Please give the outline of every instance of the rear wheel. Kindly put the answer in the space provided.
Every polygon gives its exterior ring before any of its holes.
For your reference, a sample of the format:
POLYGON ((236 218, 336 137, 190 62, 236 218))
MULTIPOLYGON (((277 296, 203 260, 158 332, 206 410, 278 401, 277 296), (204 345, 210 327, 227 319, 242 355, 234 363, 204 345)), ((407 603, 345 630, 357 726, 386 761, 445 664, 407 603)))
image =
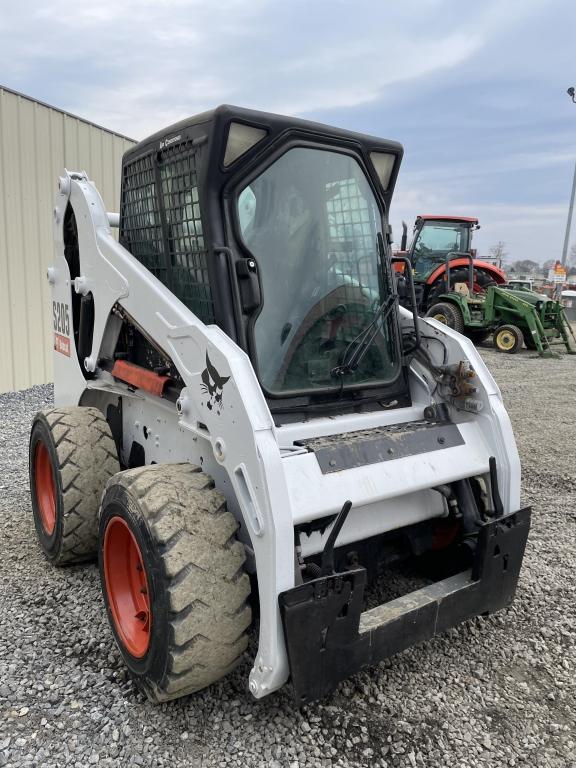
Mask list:
MULTIPOLYGON (((475 272, 474 283, 472 287, 472 293, 478 295, 484 295, 489 286, 497 285, 496 281, 488 274, 480 269, 475 268, 475 272)), ((430 288, 427 299, 428 304, 431 305, 443 294, 447 293, 447 287, 442 275, 435 282, 430 288)), ((458 268, 450 272, 450 284, 452 288, 457 283, 465 283, 470 291, 469 275, 468 269, 458 268)))
POLYGON ((160 702, 193 693, 223 677, 237 665, 248 644, 247 630, 251 622, 251 610, 247 603, 251 582, 244 571, 245 547, 236 539, 237 521, 227 510, 224 496, 215 489, 212 479, 190 464, 146 466, 120 473, 109 482, 102 503, 100 521, 100 576, 110 625, 128 668, 150 700, 160 702))
POLYGON ((522 332, 517 326, 510 324, 506 325, 503 325, 496 329, 493 336, 494 344, 498 351, 511 354, 515 353, 522 348, 523 340, 523 336, 522 332))
POLYGON ((472 341, 475 345, 479 345, 486 341, 491 334, 490 330, 469 330, 465 333, 472 341))
POLYGON ((93 559, 97 552, 98 510, 102 493, 109 478, 119 470, 116 448, 108 423, 100 411, 90 407, 62 407, 44 410, 36 415, 32 426, 29 449, 29 471, 34 521, 40 546, 47 559, 58 565, 80 562, 93 559))
POLYGON ((436 320, 447 325, 460 333, 464 333, 464 322, 462 314, 460 310, 456 305, 445 302, 439 302, 441 303, 434 304, 427 312, 425 316, 436 320))
POLYGON ((536 350, 537 346, 531 333, 528 329, 523 334, 524 343, 527 349, 532 350, 536 350))

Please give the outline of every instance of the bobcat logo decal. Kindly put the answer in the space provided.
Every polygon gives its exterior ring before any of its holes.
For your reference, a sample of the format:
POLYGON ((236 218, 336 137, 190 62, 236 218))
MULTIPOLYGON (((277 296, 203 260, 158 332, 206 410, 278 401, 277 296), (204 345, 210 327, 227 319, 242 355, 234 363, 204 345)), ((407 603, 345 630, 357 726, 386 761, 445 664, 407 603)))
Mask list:
POLYGON ((206 407, 210 410, 214 410, 219 415, 222 410, 222 396, 223 388, 230 377, 221 377, 216 369, 209 359, 208 352, 206 352, 206 367, 200 376, 202 381, 201 388, 202 392, 207 395, 206 407))

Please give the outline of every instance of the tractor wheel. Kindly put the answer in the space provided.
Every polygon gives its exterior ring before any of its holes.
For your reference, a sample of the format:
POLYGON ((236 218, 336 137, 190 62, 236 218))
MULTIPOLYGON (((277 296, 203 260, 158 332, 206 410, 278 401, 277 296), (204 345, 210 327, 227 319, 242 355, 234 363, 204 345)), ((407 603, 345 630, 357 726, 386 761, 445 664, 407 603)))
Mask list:
POLYGON ((491 331, 479 330, 470 330, 465 333, 471 340, 475 345, 479 345, 486 341, 491 334, 491 331))
POLYGON ((29 472, 33 514, 39 544, 47 559, 58 566, 92 560, 97 554, 98 534, 98 512, 100 500, 107 481, 119 470, 116 446, 106 419, 98 409, 90 407, 56 407, 39 412, 34 418, 29 445, 29 472))
POLYGON ((162 702, 195 692, 222 678, 238 664, 248 644, 247 630, 251 622, 251 610, 247 603, 250 592, 250 580, 244 571, 245 551, 235 535, 238 525, 233 515, 227 511, 225 498, 214 486, 212 479, 190 463, 141 467, 120 473, 109 481, 101 505, 99 537, 99 561, 102 590, 112 631, 126 663, 139 686, 152 702, 162 702))
POLYGON ((425 317, 429 317, 449 326, 460 333, 464 333, 464 322, 462 314, 460 310, 456 305, 445 302, 441 302, 433 305, 426 313, 425 317))
POLYGON ((518 352, 522 348, 523 340, 523 336, 522 332, 517 326, 510 324, 506 325, 503 325, 496 329, 493 336, 494 344, 498 351, 511 354, 518 352))
MULTIPOLYGON (((475 281, 471 291, 475 294, 479 294, 483 295, 490 286, 497 285, 496 281, 485 272, 480 269, 475 269, 475 281)), ((440 276, 430 288, 427 298, 428 305, 431 306, 436 302, 441 295, 447 293, 447 288, 444 280, 440 276)), ((469 282, 469 274, 467 269, 458 268, 451 271, 450 282, 452 287, 457 283, 465 283, 470 289, 469 282)))

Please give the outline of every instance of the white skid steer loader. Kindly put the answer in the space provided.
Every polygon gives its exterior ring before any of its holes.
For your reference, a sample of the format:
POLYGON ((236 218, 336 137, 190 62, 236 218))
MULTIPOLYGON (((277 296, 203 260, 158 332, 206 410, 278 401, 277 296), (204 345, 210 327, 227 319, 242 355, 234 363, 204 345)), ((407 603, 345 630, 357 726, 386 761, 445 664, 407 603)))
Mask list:
POLYGON ((55 407, 36 415, 30 439, 30 479, 36 531, 45 556, 57 565, 99 558, 103 597, 112 630, 129 669, 152 701, 165 701, 202 689, 232 670, 245 653, 254 607, 258 607, 259 639, 247 686, 258 699, 291 682, 297 705, 328 695, 342 679, 470 617, 504 608, 514 597, 529 528, 530 509, 519 509, 520 466, 512 430, 497 387, 471 342, 444 325, 417 317, 409 264, 401 275, 394 269, 388 211, 402 153, 400 144, 304 121, 225 106, 170 127, 133 147, 123 157, 120 214, 109 214, 86 172, 64 172, 53 211, 57 258, 47 274, 53 293, 55 407), (368 580, 392 562, 408 556, 441 564, 441 578, 371 609, 366 603, 368 580))

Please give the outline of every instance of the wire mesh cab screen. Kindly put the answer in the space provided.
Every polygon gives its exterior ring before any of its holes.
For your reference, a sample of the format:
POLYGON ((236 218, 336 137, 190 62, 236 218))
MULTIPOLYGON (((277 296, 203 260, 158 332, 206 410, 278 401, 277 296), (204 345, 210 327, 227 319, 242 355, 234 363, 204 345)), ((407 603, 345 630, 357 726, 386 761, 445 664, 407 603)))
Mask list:
POLYGON ((120 242, 139 261, 162 282, 204 323, 214 323, 214 309, 207 268, 207 252, 201 212, 197 173, 200 149, 192 144, 192 140, 185 140, 178 144, 172 144, 159 152, 154 149, 134 160, 128 159, 123 165, 120 222, 120 242))

